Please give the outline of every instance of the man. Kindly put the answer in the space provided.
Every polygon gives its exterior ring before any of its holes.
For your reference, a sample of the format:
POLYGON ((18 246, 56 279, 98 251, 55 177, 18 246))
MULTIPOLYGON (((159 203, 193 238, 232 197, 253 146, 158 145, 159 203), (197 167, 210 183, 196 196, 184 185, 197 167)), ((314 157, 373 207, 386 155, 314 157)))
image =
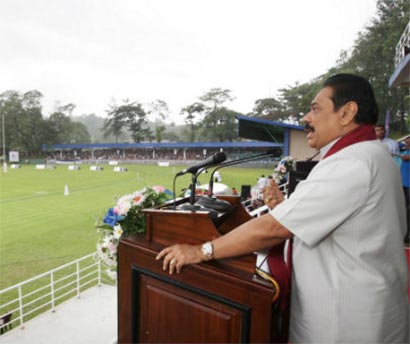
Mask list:
POLYGON ((406 210, 407 216, 407 232, 404 241, 408 246, 410 243, 410 135, 405 138, 404 144, 405 142, 405 146, 401 153, 401 160, 402 158, 401 169, 403 190, 405 195, 406 210))
POLYGON ((292 195, 274 208, 270 213, 247 222, 225 235, 203 245, 174 245, 163 250, 158 254, 157 259, 163 259, 163 268, 171 273, 179 273, 184 265, 246 254, 273 246, 293 237, 293 257, 290 333, 289 342, 297 343, 407 343, 409 338, 407 292, 407 270, 402 240, 405 229, 404 199, 397 167, 393 164, 387 151, 381 147, 382 143, 376 139, 373 125, 377 122, 377 106, 371 86, 364 78, 348 74, 340 74, 329 78, 311 103, 311 109, 304 117, 307 129, 307 138, 310 146, 321 151, 322 159, 314 168, 306 180, 301 182, 292 195))
POLYGON ((384 125, 378 124, 376 126, 375 124, 375 129, 376 137, 386 145, 391 155, 398 165, 400 166, 400 159, 398 158, 399 152, 399 147, 397 142, 387 137, 386 136, 386 131, 384 125))

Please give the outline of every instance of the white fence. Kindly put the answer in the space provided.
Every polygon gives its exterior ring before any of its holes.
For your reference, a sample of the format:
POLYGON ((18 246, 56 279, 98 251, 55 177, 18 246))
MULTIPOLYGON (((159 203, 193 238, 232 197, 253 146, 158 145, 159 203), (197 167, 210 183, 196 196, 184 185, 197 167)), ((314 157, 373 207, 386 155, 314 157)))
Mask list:
POLYGON ((80 297, 81 292, 93 286, 100 285, 104 282, 113 283, 102 268, 102 261, 96 259, 96 253, 92 253, 74 261, 7 288, 0 291, 0 329, 2 333, 14 325, 18 325, 23 328, 25 322, 46 311, 50 310, 54 312, 57 306, 66 300, 75 296, 80 297))

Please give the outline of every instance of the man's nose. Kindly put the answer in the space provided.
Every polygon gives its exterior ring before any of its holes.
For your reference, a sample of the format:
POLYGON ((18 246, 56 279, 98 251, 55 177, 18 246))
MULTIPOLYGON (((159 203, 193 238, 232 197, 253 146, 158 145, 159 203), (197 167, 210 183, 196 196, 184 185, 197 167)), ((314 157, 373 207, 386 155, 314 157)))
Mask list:
POLYGON ((302 124, 309 123, 309 118, 310 120, 309 116, 310 112, 307 113, 302 117, 301 122, 302 124))

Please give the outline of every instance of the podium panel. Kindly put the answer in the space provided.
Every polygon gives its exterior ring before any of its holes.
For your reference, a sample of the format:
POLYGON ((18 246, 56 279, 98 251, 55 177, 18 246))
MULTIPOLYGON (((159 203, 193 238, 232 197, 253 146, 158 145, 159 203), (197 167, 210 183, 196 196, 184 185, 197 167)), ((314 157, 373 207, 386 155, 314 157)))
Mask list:
POLYGON ((195 342, 206 343, 240 343, 248 342, 249 334, 250 308, 221 298, 217 295, 213 295, 185 284, 177 284, 174 280, 166 278, 149 277, 139 269, 134 269, 134 274, 138 276, 135 284, 139 290, 134 292, 135 297, 139 299, 136 303, 137 307, 133 311, 142 315, 136 328, 145 329, 135 333, 134 342, 155 343, 191 343, 195 342))
POLYGON ((168 210, 154 209, 147 211, 147 231, 145 235, 121 239, 118 252, 118 343, 272 343, 279 342, 279 325, 277 304, 271 302, 276 293, 274 286, 254 275, 256 256, 252 255, 231 259, 212 261, 183 267, 182 273, 170 275, 162 269, 162 261, 158 261, 154 258, 166 245, 185 242, 198 244, 211 239, 237 226, 242 219, 246 219, 245 212, 238 207, 232 214, 240 215, 225 219, 218 229, 205 213, 173 212, 168 210))

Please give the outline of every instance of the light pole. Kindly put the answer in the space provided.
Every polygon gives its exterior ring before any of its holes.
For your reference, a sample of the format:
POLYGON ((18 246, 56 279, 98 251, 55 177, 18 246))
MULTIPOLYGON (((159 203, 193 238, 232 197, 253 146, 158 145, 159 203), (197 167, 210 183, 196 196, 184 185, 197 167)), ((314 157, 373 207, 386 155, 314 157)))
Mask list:
POLYGON ((7 168, 6 155, 5 138, 5 117, 3 112, 2 117, 2 135, 3 153, 3 172, 6 173, 7 173, 7 168))

